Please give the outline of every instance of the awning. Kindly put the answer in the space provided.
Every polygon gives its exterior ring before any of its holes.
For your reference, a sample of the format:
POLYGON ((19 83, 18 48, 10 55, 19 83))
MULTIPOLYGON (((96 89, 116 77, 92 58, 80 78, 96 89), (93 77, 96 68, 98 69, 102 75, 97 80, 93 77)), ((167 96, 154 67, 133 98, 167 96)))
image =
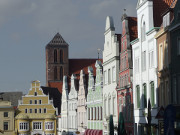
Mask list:
POLYGON ((102 133, 102 130, 88 129, 87 128, 84 134, 85 135, 102 135, 103 131, 102 133))

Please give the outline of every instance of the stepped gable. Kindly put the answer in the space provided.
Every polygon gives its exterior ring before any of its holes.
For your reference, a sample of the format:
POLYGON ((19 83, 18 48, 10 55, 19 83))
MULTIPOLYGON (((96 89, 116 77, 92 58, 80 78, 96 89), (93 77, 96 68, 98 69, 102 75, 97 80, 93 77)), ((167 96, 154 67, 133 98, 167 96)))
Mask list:
POLYGON ((53 98, 53 104, 55 108, 58 108, 58 115, 60 115, 61 109, 61 99, 62 95, 57 88, 47 87, 41 86, 42 89, 44 94, 47 95, 49 95, 49 99, 52 100, 53 98))
POLYGON ((135 17, 128 17, 128 22, 129 32, 130 38, 130 42, 136 39, 137 37, 138 39, 138 35, 137 24, 137 18, 135 17))
POLYGON ((172 4, 174 1, 175 0, 153 0, 153 15, 154 23, 154 27, 160 27, 162 23, 162 16, 161 16, 165 10, 169 8, 172 4))
POLYGON ((47 46, 52 45, 50 46, 64 45, 68 45, 61 35, 60 35, 58 32, 48 44, 47 46))

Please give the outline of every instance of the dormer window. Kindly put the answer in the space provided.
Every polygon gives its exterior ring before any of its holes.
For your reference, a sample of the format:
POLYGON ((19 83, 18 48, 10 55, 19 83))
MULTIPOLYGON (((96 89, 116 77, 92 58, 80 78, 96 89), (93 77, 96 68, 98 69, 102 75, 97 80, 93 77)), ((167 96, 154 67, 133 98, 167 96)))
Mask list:
POLYGON ((163 26, 164 28, 170 25, 170 12, 169 12, 163 16, 163 26))

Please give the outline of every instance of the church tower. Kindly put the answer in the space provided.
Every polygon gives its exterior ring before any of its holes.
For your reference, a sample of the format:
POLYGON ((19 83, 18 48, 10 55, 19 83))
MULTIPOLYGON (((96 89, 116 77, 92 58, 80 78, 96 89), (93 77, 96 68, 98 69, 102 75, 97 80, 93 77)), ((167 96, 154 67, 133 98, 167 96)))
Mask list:
POLYGON ((50 87, 54 87, 58 88, 60 92, 62 92, 62 88, 59 88, 59 87, 63 81, 63 76, 69 74, 69 65, 68 50, 68 46, 69 46, 59 33, 57 33, 54 37, 46 46, 46 85, 50 87))

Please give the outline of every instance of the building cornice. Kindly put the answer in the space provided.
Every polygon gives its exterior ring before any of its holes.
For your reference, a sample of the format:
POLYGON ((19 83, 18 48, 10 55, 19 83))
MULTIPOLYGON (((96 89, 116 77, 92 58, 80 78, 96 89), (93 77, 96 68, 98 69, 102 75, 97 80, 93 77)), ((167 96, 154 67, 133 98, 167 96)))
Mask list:
POLYGON ((155 31, 157 31, 161 28, 159 27, 154 27, 147 32, 146 33, 147 36, 154 32, 155 31))
POLYGON ((110 63, 115 60, 119 60, 120 59, 119 56, 114 56, 114 57, 108 60, 102 64, 104 66, 110 63))
POLYGON ((139 38, 137 38, 129 43, 132 45, 133 45, 138 42, 139 42, 139 38))
POLYGON ((169 28, 169 30, 170 32, 175 30, 176 28, 180 27, 180 23, 175 25, 174 26, 169 28))
POLYGON ((159 38, 161 36, 168 31, 168 27, 166 27, 161 29, 160 29, 156 35, 155 34, 155 39, 159 38))

